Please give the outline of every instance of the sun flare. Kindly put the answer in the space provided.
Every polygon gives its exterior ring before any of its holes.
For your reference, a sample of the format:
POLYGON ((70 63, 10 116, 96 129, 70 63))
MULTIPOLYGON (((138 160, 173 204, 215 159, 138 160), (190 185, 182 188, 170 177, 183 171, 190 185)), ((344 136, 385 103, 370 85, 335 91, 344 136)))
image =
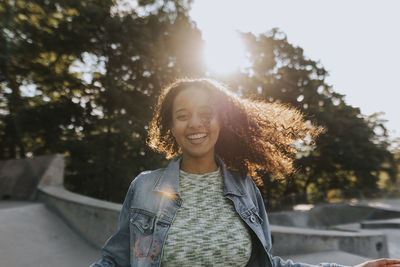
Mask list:
POLYGON ((207 66, 210 71, 215 72, 219 74, 228 74, 246 67, 248 61, 246 57, 245 48, 243 43, 240 37, 237 32, 227 32, 223 33, 219 32, 212 35, 207 36, 205 39, 206 44, 204 53, 205 61, 207 66))

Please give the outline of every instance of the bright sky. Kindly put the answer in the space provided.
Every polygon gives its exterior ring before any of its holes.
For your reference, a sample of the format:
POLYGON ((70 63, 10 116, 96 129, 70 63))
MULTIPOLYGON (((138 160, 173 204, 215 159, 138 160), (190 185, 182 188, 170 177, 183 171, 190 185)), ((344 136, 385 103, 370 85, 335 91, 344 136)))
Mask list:
MULTIPOLYGON (((349 105, 360 107, 362 114, 369 115, 375 112, 385 112, 383 118, 388 120, 386 126, 391 132, 391 137, 400 137, 400 87, 398 79, 400 75, 400 0, 281 0, 277 1, 263 0, 195 0, 190 13, 199 28, 202 32, 210 50, 218 44, 226 49, 226 44, 237 52, 233 55, 240 55, 240 45, 232 43, 232 33, 237 30, 259 34, 276 27, 286 33, 290 43, 303 48, 306 56, 321 63, 330 73, 327 82, 333 86, 334 91, 346 95, 345 100, 349 105)), ((232 66, 232 55, 223 50, 213 54, 211 66, 217 69, 219 65, 232 66), (217 61, 217 54, 226 55, 217 61)), ((242 59, 238 59, 240 64, 244 64, 242 59)))

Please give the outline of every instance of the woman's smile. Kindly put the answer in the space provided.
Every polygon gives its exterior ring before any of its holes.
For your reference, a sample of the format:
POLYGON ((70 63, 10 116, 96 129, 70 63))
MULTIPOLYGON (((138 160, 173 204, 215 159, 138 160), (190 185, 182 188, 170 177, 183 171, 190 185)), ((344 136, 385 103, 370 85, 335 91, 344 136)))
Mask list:
POLYGON ((214 147, 217 141, 219 135, 220 127, 217 117, 213 110, 213 106, 208 92, 204 90, 195 88, 189 88, 178 93, 174 100, 172 115, 173 121, 171 130, 176 141, 182 150, 183 154, 187 157, 203 158, 206 157, 214 158, 214 147))
POLYGON ((199 144, 203 143, 208 136, 206 133, 194 133, 196 134, 191 134, 186 136, 186 137, 189 141, 190 143, 195 144, 199 144))

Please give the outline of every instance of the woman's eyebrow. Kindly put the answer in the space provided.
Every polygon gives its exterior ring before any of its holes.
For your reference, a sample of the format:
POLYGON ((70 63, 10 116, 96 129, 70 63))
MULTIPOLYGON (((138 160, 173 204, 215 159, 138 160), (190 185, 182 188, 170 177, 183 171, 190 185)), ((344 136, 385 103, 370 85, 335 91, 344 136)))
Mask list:
MULTIPOLYGON (((212 106, 208 105, 202 105, 204 106, 200 106, 199 109, 212 109, 212 106)), ((179 108, 174 112, 177 113, 183 111, 187 111, 187 109, 185 108, 179 108)))
POLYGON ((178 109, 174 112, 177 113, 181 111, 186 111, 186 109, 185 108, 181 108, 179 109, 178 109))
POLYGON ((199 107, 200 108, 212 108, 212 105, 208 104, 206 104, 199 107))

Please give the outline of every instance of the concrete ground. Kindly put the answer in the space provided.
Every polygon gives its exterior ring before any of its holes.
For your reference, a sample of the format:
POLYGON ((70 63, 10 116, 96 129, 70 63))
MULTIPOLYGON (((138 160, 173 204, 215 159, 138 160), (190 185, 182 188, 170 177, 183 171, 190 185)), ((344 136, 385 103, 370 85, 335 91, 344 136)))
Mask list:
POLYGON ((58 266, 56 267, 88 266, 100 258, 100 250, 94 248, 81 238, 77 233, 72 230, 55 214, 49 210, 42 203, 9 201, 0 201, 0 266, 8 266, 17 267, 21 266, 48 267, 58 266))
MULTIPOLYGON (((100 258, 100 250, 91 246, 80 236, 68 227, 61 218, 45 207, 43 203, 15 201, 0 201, 0 266, 31 266, 46 267, 55 266, 59 267, 82 266, 88 266, 100 258)), ((317 264, 323 262, 333 262, 344 265, 354 265, 369 259, 341 251, 322 251, 316 253, 297 255, 279 255, 284 259, 290 259, 296 262, 303 262, 313 264, 317 264)), ((390 257, 394 258, 398 258, 400 254, 400 229, 373 229, 386 233, 388 238, 389 250, 390 257)), ((390 205, 389 208, 393 208, 400 209, 400 200, 390 200, 390 203, 381 202, 385 205, 390 205)), ((339 228, 350 230, 357 230, 361 226, 358 224, 339 225, 339 228)), ((378 201, 371 201, 369 203, 376 204, 378 201)))

